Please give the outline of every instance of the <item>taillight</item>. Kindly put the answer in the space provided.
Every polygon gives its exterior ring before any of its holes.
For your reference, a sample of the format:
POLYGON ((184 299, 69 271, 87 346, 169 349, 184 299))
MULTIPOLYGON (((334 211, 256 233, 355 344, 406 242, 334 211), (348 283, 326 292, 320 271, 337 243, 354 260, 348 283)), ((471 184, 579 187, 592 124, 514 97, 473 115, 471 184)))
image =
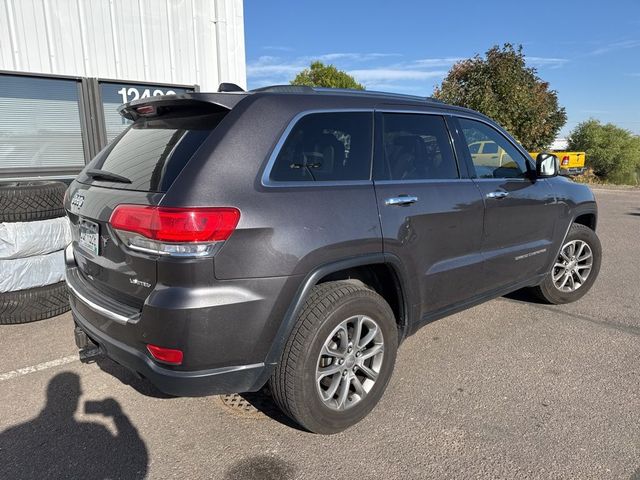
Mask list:
POLYGON ((562 160, 561 165, 568 165, 569 163, 569 157, 568 155, 564 155, 562 160))
POLYGON ((181 350, 162 347, 150 344, 148 344, 147 349, 154 359, 164 363, 175 365, 180 365, 183 360, 183 353, 181 350))
POLYGON ((205 256, 213 253, 215 245, 229 238, 235 229, 240 217, 240 212, 237 208, 223 207, 201 208, 171 208, 135 205, 120 205, 112 212, 110 223, 121 240, 131 249, 164 255, 185 256, 205 256))
POLYGON ((145 105, 136 108, 136 112, 141 116, 148 116, 152 115, 156 113, 156 108, 152 105, 145 105))

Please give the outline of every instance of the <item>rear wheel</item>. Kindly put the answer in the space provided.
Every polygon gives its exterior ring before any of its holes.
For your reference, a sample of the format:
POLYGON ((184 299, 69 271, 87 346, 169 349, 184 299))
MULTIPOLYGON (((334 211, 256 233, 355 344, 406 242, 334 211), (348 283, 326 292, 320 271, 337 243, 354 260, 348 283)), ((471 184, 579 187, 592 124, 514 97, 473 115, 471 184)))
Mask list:
POLYGON ((337 433, 357 423, 371 411, 381 398, 393 371, 398 343, 398 333, 394 315, 386 301, 374 291, 357 281, 338 281, 321 284, 315 287, 306 302, 284 350, 282 358, 270 381, 271 391, 276 402, 285 413, 309 431, 326 434, 337 433))
POLYGON ((552 304, 561 304, 576 301, 587 293, 597 278, 600 268, 602 252, 600 242, 595 232, 586 226, 574 223, 571 227, 552 269, 540 285, 533 289, 534 293, 543 300, 552 304))

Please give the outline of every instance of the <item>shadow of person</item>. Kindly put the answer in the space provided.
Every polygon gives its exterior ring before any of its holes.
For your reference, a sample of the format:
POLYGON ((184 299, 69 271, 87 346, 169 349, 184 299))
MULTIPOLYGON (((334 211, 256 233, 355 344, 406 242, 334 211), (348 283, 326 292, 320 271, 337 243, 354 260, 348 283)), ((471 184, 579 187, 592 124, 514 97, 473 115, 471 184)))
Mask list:
POLYGON ((48 384, 46 405, 37 417, 25 423, 11 427, 0 433, 0 479, 68 478, 114 479, 118 478, 137 479, 146 477, 148 462, 148 453, 145 444, 116 400, 109 398, 102 401, 85 403, 85 413, 98 414, 112 419, 116 431, 115 435, 101 423, 75 421, 74 416, 81 396, 80 379, 76 373, 64 372, 55 376, 48 384))
POLYGON ((137 376, 131 371, 108 358, 103 356, 96 359, 95 360, 96 365, 103 371, 114 377, 124 384, 131 387, 139 393, 148 397, 163 399, 172 399, 177 397, 164 393, 159 390, 149 381, 137 376))

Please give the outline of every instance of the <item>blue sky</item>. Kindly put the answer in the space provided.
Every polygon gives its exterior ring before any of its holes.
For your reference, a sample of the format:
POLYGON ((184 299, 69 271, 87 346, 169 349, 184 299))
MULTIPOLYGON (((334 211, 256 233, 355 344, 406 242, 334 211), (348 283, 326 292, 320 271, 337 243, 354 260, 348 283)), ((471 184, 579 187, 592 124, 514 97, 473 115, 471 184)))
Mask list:
POLYGON ((268 0, 244 0, 248 88, 286 83, 315 58, 349 72, 369 89, 424 95, 430 94, 456 60, 484 52, 493 45, 507 42, 522 44, 530 66, 538 68, 538 74, 558 92, 560 103, 567 109, 568 121, 561 134, 565 134, 579 122, 591 117, 610 122, 640 134, 640 0, 584 1, 540 0, 530 2, 465 0, 447 2, 421 1, 343 1, 327 0, 320 2, 268 0))

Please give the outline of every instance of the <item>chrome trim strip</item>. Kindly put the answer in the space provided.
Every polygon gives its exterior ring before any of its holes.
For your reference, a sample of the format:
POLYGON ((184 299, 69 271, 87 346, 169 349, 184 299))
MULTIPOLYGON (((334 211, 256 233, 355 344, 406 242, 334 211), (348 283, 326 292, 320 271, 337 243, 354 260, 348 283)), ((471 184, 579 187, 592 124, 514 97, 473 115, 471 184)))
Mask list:
MULTIPOLYGON (((376 113, 409 114, 422 114, 424 115, 449 116, 453 115, 449 112, 437 111, 429 111, 408 109, 388 108, 385 107, 381 108, 375 108, 376 113)), ((438 104, 434 106, 440 107, 447 106, 444 104, 438 104)), ((425 106, 416 106, 416 108, 425 108, 425 106)), ((426 107, 430 107, 433 105, 429 105, 426 107)))
POLYGON ((73 267, 71 262, 75 262, 73 255, 73 244, 69 244, 65 250, 65 258, 66 266, 64 276, 67 287, 77 298, 79 300, 92 310, 118 323, 126 325, 126 324, 135 322, 140 315, 135 315, 131 317, 124 316, 111 311, 101 306, 90 300, 80 293, 69 281, 67 272, 68 268, 77 268, 77 266, 73 267))
MULTIPOLYGON (((261 176, 261 186, 266 187, 313 187, 342 186, 371 185, 373 180, 341 181, 326 181, 292 182, 273 181, 269 179, 270 174, 277 157, 291 131, 298 121, 307 115, 319 113, 344 113, 361 112, 382 113, 417 114, 462 118, 476 121, 485 124, 494 130, 513 146, 524 156, 530 171, 535 171, 535 165, 529 154, 518 144, 512 140, 508 133, 499 126, 479 116, 467 115, 453 111, 426 111, 420 109, 438 107, 442 108, 449 106, 445 104, 434 104, 432 105, 416 106, 416 109, 383 108, 310 109, 300 112, 291 119, 272 151, 261 176)), ((503 179, 492 179, 476 177, 472 180, 505 180, 503 179)), ((527 178, 516 178, 507 180, 515 180, 532 181, 527 178)), ((452 144, 453 153, 457 156, 457 151, 452 144)), ((465 180, 460 177, 452 180, 465 180)))
POLYGON ((184 253, 168 252, 151 249, 129 244, 122 242, 125 247, 137 252, 140 252, 163 257, 182 258, 198 258, 213 257, 224 242, 222 241, 218 241, 214 242, 206 243, 208 249, 199 253, 184 253))
MULTIPOLYGON (((521 177, 517 177, 509 178, 511 177, 495 178, 482 177, 472 178, 476 182, 493 182, 500 181, 505 182, 507 181, 512 182, 516 181, 525 182, 531 183, 531 179, 521 177)), ((541 181, 545 178, 540 178, 536 181, 541 181)))
POLYGON ((88 299, 79 292, 74 286, 69 283, 66 273, 65 274, 65 280, 67 284, 67 288, 83 303, 92 310, 120 324, 126 325, 135 321, 137 316, 131 317, 124 316, 111 311, 95 303, 88 299))
POLYGON ((432 184, 455 183, 473 183, 473 180, 469 178, 461 178, 457 178, 445 179, 419 179, 399 180, 401 179, 393 180, 374 180, 375 185, 400 185, 423 184, 432 184))

